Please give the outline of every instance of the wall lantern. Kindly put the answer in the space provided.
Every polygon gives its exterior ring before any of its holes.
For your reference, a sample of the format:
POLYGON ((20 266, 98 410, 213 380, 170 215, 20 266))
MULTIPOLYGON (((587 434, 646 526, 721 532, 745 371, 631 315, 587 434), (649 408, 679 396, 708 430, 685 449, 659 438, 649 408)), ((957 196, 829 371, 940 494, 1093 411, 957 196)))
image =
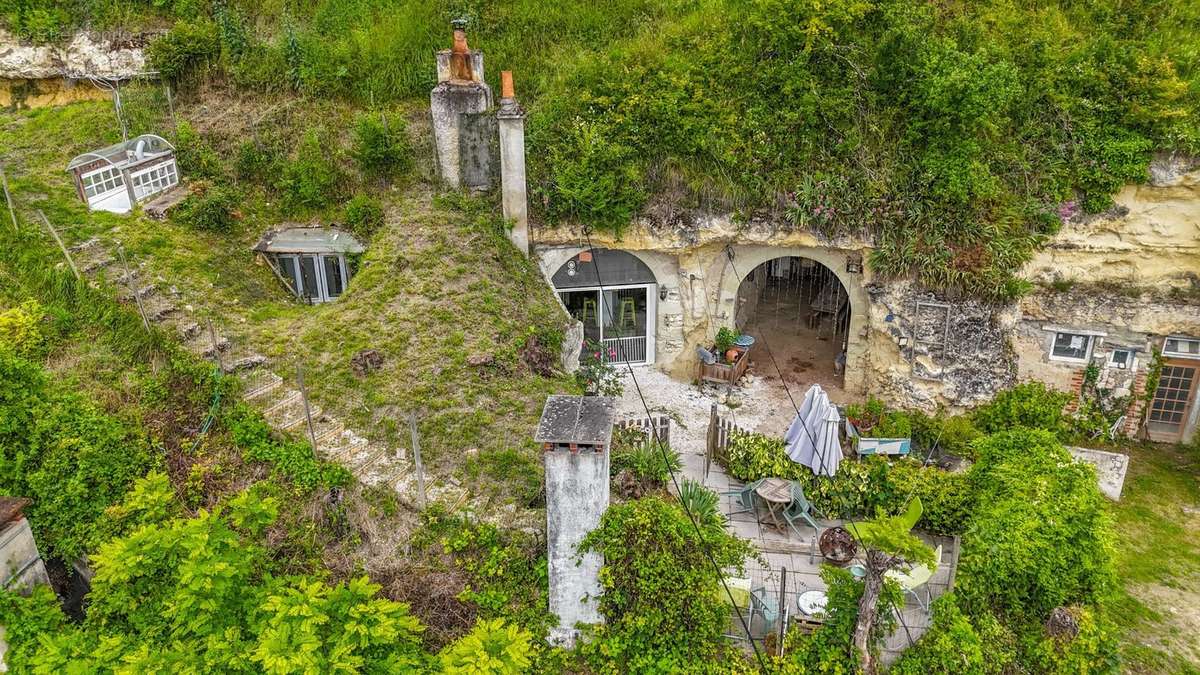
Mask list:
POLYGON ((863 268, 862 265, 862 258, 859 256, 848 256, 846 263, 846 271, 849 273, 861 273, 863 268))

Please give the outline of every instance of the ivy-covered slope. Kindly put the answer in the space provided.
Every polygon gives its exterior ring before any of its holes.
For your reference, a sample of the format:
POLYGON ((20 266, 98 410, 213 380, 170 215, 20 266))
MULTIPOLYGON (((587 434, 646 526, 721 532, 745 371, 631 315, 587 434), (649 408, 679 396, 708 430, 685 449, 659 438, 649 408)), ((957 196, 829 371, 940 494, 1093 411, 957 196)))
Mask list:
POLYGON ((529 129, 537 213, 550 223, 580 223, 619 231, 654 198, 738 212, 771 207, 796 226, 824 232, 868 232, 877 239, 874 267, 883 274, 917 274, 927 285, 1004 298, 1023 291, 1013 274, 1067 215, 1105 210, 1119 185, 1143 180, 1154 150, 1200 151, 1200 57, 1194 47, 1200 31, 1200 5, 1189 0, 1057 0, 1041 3, 1013 0, 926 2, 919 0, 739 0, 579 2, 413 2, 409 0, 326 0, 300 8, 241 1, 178 0, 111 7, 105 0, 77 0, 70 4, 25 0, 1 17, 11 29, 48 40, 79 26, 151 26, 174 22, 170 33, 150 47, 153 66, 181 85, 215 73, 252 92, 286 92, 360 101, 424 100, 433 81, 432 50, 448 45, 448 19, 467 18, 471 44, 486 51, 490 81, 503 69, 515 70, 522 99, 532 111, 529 129))
POLYGON ((875 269, 885 274, 917 273, 928 285, 1004 297, 1022 290, 1011 275, 1067 215, 1105 210, 1120 185, 1144 180, 1154 150, 1200 150, 1200 73, 1195 43, 1200 31, 1200 5, 1183 1, 1118 3, 1113 1, 1032 3, 1000 1, 929 3, 910 0, 803 2, 732 0, 712 3, 681 20, 564 70, 537 105, 530 125, 532 144, 545 150, 550 160, 533 164, 549 216, 620 230, 657 191, 685 186, 684 202, 741 210, 785 204, 788 221, 823 232, 867 232, 876 235, 875 269))

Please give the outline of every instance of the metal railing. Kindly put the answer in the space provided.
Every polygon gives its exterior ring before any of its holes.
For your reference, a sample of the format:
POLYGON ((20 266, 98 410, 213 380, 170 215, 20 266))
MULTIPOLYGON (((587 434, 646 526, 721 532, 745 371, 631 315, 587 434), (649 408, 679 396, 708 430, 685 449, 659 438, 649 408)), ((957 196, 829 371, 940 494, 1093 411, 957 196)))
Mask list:
POLYGON ((612 350, 616 356, 608 358, 613 363, 644 363, 647 359, 647 336, 633 336, 631 337, 603 338, 602 343, 606 353, 612 350))

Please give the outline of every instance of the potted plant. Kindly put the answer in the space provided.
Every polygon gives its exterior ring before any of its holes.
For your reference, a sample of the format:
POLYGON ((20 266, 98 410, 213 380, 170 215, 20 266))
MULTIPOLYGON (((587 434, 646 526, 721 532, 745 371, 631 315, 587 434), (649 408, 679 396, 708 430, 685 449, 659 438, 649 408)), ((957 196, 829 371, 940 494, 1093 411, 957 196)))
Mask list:
POLYGON ((728 363, 734 363, 742 351, 736 345, 738 334, 727 327, 721 327, 716 335, 715 342, 715 352, 719 357, 723 357, 728 363))

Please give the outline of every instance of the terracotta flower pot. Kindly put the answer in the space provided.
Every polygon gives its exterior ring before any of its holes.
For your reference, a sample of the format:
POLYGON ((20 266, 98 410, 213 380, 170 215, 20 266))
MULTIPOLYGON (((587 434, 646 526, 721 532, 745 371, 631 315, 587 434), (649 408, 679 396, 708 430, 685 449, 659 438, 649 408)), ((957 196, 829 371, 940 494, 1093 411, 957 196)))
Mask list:
POLYGON ((729 363, 734 363, 737 359, 740 354, 740 350, 735 348, 731 348, 725 353, 726 358, 729 363))

